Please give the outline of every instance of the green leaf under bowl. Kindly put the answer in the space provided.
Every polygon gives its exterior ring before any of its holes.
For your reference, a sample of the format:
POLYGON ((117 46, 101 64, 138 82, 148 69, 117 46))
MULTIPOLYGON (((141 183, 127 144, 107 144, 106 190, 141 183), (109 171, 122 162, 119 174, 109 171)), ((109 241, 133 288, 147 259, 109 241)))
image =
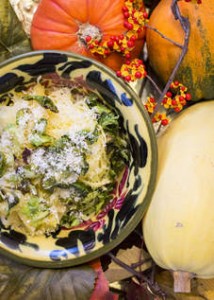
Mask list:
POLYGON ((76 268, 62 269, 54 270, 56 269, 41 269, 27 266, 20 264, 1 256, 0 261, 0 299, 3 300, 9 299, 18 300, 26 299, 31 300, 45 299, 54 300, 88 300, 94 288, 94 285, 97 274, 90 266, 80 266, 76 268))

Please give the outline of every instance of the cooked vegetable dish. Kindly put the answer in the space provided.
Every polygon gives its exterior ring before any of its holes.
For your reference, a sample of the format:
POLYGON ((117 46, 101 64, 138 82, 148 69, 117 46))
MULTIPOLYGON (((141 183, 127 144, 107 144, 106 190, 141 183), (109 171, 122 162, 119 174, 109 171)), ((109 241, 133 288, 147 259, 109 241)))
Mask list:
POLYGON ((119 177, 129 160, 129 150, 126 136, 121 125, 121 119, 116 109, 110 108, 99 94, 84 87, 47 87, 39 79, 36 84, 32 84, 28 89, 14 93, 12 97, 8 103, 4 102, 0 104, 0 216, 2 225, 31 235, 50 234, 61 228, 70 228, 88 220, 102 209, 112 198, 112 193, 119 177))

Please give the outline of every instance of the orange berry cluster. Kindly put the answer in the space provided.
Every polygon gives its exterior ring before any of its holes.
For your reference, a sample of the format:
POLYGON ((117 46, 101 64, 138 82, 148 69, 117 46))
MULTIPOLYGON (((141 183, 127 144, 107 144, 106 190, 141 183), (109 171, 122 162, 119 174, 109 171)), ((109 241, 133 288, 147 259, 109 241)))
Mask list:
POLYGON ((162 104, 165 109, 172 109, 176 112, 180 112, 187 103, 187 101, 189 101, 191 100, 191 96, 188 92, 187 94, 187 87, 185 86, 181 83, 177 81, 174 81, 171 85, 169 90, 164 97, 162 101, 162 104))
POLYGON ((155 107, 156 109, 157 103, 154 97, 150 96, 148 98, 147 96, 147 101, 144 105, 144 107, 145 107, 147 111, 150 115, 153 114, 155 107))
POLYGON ((145 77, 147 73, 146 74, 144 63, 143 65, 143 61, 137 58, 134 59, 130 61, 127 60, 125 64, 123 64, 120 70, 116 72, 116 75, 124 80, 128 82, 132 81, 132 82, 136 80, 136 79, 140 79, 145 77))
MULTIPOLYGON (((97 55, 101 55, 104 57, 106 57, 113 52, 117 52, 122 54, 125 58, 125 64, 130 66, 128 68, 135 66, 136 62, 132 65, 130 65, 131 52, 135 47, 136 40, 137 40, 145 25, 148 21, 148 14, 145 9, 143 5, 143 0, 125 0, 122 8, 122 12, 124 17, 124 27, 126 31, 125 34, 116 35, 110 36, 108 40, 100 41, 90 36, 86 36, 86 41, 88 48, 93 54, 97 55)), ((129 76, 133 77, 132 75, 129 76)))
POLYGON ((156 123, 160 122, 161 125, 165 126, 169 124, 170 120, 170 119, 165 112, 157 112, 153 118, 152 119, 152 123, 156 123))
MULTIPOLYGON (((191 94, 187 93, 187 87, 185 86, 181 83, 177 81, 174 81, 171 85, 169 90, 164 97, 161 103, 161 111, 156 112, 152 118, 152 122, 155 123, 159 122, 164 126, 168 125, 170 118, 168 114, 173 111, 177 113, 180 112, 187 103, 187 102, 191 100, 191 94)), ((157 103, 154 98, 154 97, 149 97, 148 96, 147 101, 144 106, 150 115, 152 115, 157 105, 157 103)))

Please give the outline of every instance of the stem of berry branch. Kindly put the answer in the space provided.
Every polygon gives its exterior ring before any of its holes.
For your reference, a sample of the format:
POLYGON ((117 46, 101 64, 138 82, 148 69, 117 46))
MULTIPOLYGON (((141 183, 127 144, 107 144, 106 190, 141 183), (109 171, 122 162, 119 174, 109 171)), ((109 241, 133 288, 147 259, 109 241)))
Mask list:
POLYGON ((148 258, 143 260, 139 259, 140 260, 136 263, 131 264, 131 267, 134 268, 140 267, 144 264, 148 262, 151 262, 152 261, 151 258, 148 258))
POLYGON ((146 276, 141 272, 136 271, 133 267, 130 266, 123 262, 110 252, 108 254, 112 260, 113 261, 120 266, 131 273, 139 281, 139 285, 140 284, 146 283, 147 285, 148 290, 153 294, 162 296, 162 299, 165 299, 165 294, 157 283, 152 278, 152 280, 146 276))
POLYGON ((146 77, 156 90, 160 95, 162 92, 158 85, 156 83, 154 79, 153 81, 153 78, 147 74, 146 77))
POLYGON ((169 89, 172 82, 173 82, 180 65, 182 63, 183 59, 187 53, 189 40, 190 32, 190 24, 188 19, 182 16, 180 10, 178 6, 178 1, 180 0, 172 0, 171 9, 174 16, 177 21, 178 19, 180 23, 185 34, 184 37, 184 41, 181 52, 180 56, 166 84, 157 101, 157 105, 155 108, 153 113, 151 117, 153 117, 158 110, 160 109, 162 101, 165 95, 169 89))
POLYGON ((129 272, 134 276, 141 282, 145 282, 149 285, 151 284, 149 279, 147 278, 148 277, 142 274, 144 273, 136 271, 133 267, 134 266, 130 266, 123 262, 110 252, 108 254, 112 260, 113 261, 120 266, 129 272))
MULTIPOLYGON (((132 267, 123 262, 110 252, 108 254, 113 261, 120 266, 129 272, 140 280, 142 280, 142 277, 144 277, 141 273, 137 271, 132 267)), ((147 281, 147 279, 145 276, 145 281, 147 281)))
POLYGON ((145 27, 156 32, 157 33, 163 38, 167 40, 171 43, 182 49, 183 45, 180 44, 169 38, 158 30, 158 29, 147 24, 146 23, 145 27))

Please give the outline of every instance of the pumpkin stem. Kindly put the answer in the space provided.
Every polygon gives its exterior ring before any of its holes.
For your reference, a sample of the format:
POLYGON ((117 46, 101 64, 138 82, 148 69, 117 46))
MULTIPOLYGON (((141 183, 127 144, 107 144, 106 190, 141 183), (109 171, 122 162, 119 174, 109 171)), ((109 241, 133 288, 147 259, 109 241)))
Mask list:
POLYGON ((191 280, 193 276, 193 274, 189 272, 181 271, 173 271, 172 273, 174 281, 174 292, 177 293, 190 293, 191 291, 191 280))
POLYGON ((80 24, 79 27, 78 34, 77 32, 80 41, 86 45, 87 43, 87 38, 90 37, 95 40, 100 41, 101 41, 102 37, 102 33, 100 32, 99 28, 94 25, 92 25, 88 23, 82 23, 84 24, 80 24))

